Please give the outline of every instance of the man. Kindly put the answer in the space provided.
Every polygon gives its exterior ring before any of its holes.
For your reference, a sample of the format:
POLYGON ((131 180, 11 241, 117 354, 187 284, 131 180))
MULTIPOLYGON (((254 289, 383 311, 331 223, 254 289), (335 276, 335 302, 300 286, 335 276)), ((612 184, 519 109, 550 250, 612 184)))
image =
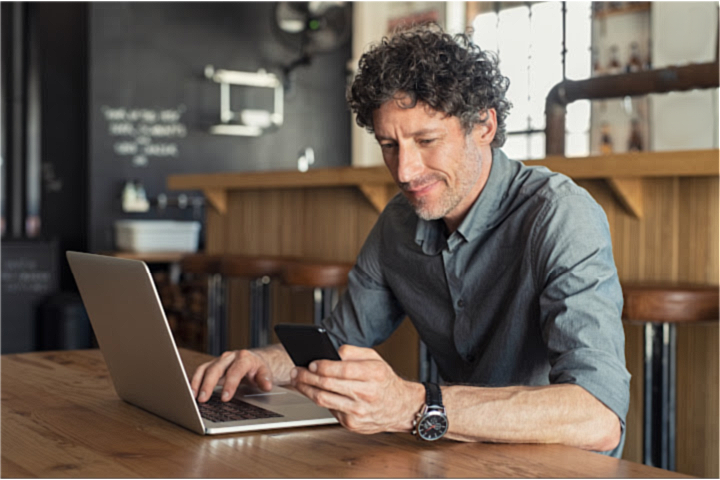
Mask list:
POLYGON ((497 70, 497 60, 459 35, 456 40, 432 25, 400 33, 364 54, 347 99, 359 122, 376 136, 389 170, 402 192, 387 205, 365 243, 350 274, 348 288, 333 313, 322 322, 339 348, 342 362, 316 361, 307 369, 294 367, 281 345, 252 351, 229 352, 197 369, 190 384, 202 403, 218 382, 224 382, 223 399, 229 399, 242 379, 268 390, 273 383, 290 383, 318 404, 330 409, 344 427, 360 433, 412 432, 425 439, 448 438, 465 441, 560 443, 620 456, 629 397, 629 376, 624 364, 624 339, 621 321, 622 295, 612 256, 609 228, 603 211, 590 195, 564 176, 511 161, 499 149, 505 138, 505 119, 510 105, 505 99, 508 82, 497 70), (445 385, 441 388, 403 380, 370 347, 384 341, 408 315, 436 361, 445 385))

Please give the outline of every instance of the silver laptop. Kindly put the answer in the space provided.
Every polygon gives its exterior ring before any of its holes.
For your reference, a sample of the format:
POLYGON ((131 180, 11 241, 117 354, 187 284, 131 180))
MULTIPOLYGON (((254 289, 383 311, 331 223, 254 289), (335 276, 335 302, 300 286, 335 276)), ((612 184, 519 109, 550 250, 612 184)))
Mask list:
POLYGON ((148 267, 144 262, 68 251, 67 257, 118 396, 127 402, 200 434, 217 434, 338 423, 329 411, 316 405, 302 394, 280 387, 274 387, 269 393, 243 386, 229 403, 223 404, 215 396, 206 404, 198 404, 193 396, 191 388, 148 267))

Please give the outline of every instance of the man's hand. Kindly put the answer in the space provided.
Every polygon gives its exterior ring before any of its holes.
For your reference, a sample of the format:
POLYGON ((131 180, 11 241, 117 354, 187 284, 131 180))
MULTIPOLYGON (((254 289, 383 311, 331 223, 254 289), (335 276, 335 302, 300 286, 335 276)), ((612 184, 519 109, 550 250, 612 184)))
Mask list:
POLYGON ((222 401, 229 401, 235 393, 240 382, 244 380, 248 383, 265 391, 271 390, 273 385, 273 375, 270 367, 264 358, 255 351, 244 350, 226 352, 212 361, 202 364, 195 370, 191 382, 193 393, 199 402, 204 402, 209 399, 216 385, 221 384, 223 388, 221 397, 222 401))
POLYGON ((292 385, 320 406, 330 409, 343 426, 350 430, 358 433, 369 434, 388 431, 409 432, 415 415, 423 405, 425 396, 422 384, 405 381, 398 376, 374 349, 344 345, 338 350, 342 361, 319 360, 310 364, 309 369, 297 368, 291 372, 292 385))

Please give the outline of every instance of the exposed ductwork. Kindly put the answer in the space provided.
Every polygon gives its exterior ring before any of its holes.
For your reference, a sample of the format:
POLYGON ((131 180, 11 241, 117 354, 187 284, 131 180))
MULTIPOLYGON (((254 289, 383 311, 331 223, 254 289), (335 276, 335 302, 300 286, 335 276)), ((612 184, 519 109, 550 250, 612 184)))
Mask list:
POLYGON ((566 106, 576 100, 591 99, 602 99, 644 95, 652 93, 660 93, 698 89, 714 88, 720 86, 720 71, 717 60, 713 63, 697 64, 680 67, 671 67, 648 71, 598 77, 580 81, 566 80, 554 86, 550 91, 546 100, 546 155, 565 155, 565 136, 566 106))

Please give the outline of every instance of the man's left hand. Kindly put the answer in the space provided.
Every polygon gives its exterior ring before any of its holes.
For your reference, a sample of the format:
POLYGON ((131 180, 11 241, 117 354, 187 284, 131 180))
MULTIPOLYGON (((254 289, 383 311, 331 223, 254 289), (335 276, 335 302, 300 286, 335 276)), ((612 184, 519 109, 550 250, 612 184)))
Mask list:
POLYGON ((412 428, 413 419, 424 403, 425 393, 422 384, 405 381, 399 377, 374 349, 343 345, 338 352, 343 361, 318 360, 311 363, 308 368, 295 368, 291 374, 291 384, 318 405, 329 409, 344 427, 357 433, 370 434, 381 432, 409 432, 412 428))

